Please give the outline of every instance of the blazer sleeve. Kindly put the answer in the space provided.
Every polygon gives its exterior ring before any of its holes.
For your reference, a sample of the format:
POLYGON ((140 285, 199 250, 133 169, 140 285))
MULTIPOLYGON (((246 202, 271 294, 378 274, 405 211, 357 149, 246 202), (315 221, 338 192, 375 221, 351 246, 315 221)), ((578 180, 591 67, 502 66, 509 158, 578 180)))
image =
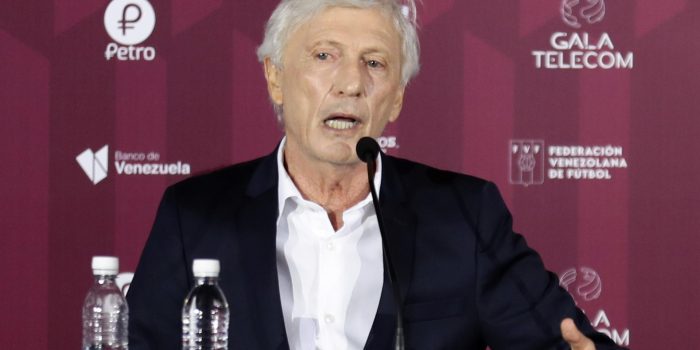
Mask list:
POLYGON ((131 350, 181 349, 181 310, 190 285, 179 221, 179 216, 175 193, 172 187, 167 189, 160 204, 152 230, 143 251, 127 295, 130 313, 129 322, 129 346, 131 350))
POLYGON ((528 247, 523 237, 512 230, 512 218, 495 185, 488 182, 482 189, 479 207, 476 216, 476 229, 479 248, 477 252, 477 308, 484 337, 487 343, 493 350, 512 349, 570 349, 561 337, 560 322, 567 317, 572 318, 580 330, 595 342, 598 350, 613 349, 622 349, 606 336, 595 331, 582 311, 576 307, 573 300, 566 290, 560 287, 556 275, 546 270, 540 257, 534 250, 528 247))

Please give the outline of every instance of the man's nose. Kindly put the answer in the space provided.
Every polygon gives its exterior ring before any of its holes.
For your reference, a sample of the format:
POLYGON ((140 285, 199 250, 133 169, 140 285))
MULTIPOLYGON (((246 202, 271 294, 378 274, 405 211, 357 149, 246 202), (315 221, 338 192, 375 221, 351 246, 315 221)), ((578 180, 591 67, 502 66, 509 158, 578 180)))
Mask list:
POLYGON ((336 75, 335 84, 335 91, 337 95, 349 97, 361 97, 364 93, 364 80, 365 80, 362 63, 362 62, 357 61, 344 63, 340 66, 336 75))

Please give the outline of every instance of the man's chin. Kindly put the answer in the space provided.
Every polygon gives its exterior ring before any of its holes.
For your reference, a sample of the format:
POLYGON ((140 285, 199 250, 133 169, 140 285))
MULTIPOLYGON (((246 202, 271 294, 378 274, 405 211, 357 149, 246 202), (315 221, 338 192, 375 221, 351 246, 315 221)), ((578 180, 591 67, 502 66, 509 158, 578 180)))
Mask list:
POLYGON ((356 165, 361 162, 355 154, 351 154, 347 156, 340 156, 336 155, 331 157, 324 157, 324 162, 334 166, 343 167, 356 165))
POLYGON ((360 162, 356 154, 354 144, 350 145, 350 143, 345 143, 341 145, 336 144, 323 150, 319 158, 326 163, 337 166, 351 166, 356 164, 360 162))

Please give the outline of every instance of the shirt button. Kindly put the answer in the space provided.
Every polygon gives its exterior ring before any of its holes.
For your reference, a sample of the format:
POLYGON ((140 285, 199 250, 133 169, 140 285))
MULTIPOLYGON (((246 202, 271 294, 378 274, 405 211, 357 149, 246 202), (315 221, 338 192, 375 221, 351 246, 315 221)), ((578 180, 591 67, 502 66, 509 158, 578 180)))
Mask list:
POLYGON ((335 249, 335 244, 333 242, 329 242, 326 244, 326 248, 331 251, 335 249))
POLYGON ((326 314, 324 317, 324 319, 325 323, 330 324, 332 324, 335 320, 334 316, 330 314, 326 314))

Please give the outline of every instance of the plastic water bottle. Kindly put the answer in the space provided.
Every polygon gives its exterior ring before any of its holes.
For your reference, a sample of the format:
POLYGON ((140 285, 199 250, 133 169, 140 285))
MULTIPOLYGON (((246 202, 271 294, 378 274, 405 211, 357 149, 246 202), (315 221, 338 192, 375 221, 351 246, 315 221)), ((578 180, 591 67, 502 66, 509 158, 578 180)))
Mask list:
POLYGON ((85 299, 82 312, 83 326, 83 350, 128 350, 128 307, 125 299, 115 282, 119 267, 118 257, 96 256, 91 259, 94 279, 94 283, 89 290, 85 299))
POLYGON ((195 279, 195 285, 186 298, 182 312, 182 323, 183 327, 182 338, 183 350, 200 350, 227 349, 228 343, 229 307, 224 295, 218 284, 220 265, 218 260, 208 259, 196 259, 193 263, 193 272, 195 279))

